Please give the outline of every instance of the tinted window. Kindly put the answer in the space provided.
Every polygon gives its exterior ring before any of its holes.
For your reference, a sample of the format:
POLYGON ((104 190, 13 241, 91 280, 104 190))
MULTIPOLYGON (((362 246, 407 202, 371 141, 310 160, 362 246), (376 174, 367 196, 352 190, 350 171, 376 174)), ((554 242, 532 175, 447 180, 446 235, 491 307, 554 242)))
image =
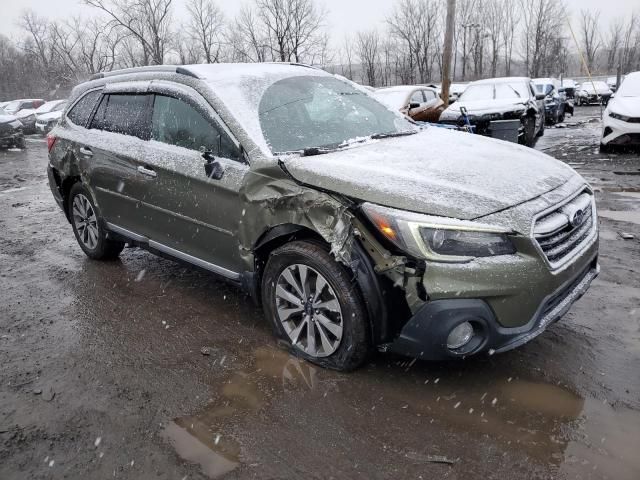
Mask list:
POLYGON ((96 90, 89 92, 77 102, 67 115, 68 119, 73 123, 79 126, 86 126, 92 111, 101 92, 96 90))
POLYGON ((203 149, 211 152, 217 156, 237 159, 239 155, 236 148, 224 133, 190 105, 183 101, 172 97, 157 95, 155 98, 152 121, 152 139, 164 143, 198 151, 203 149))
POLYGON ((148 118, 151 95, 123 94, 111 94, 104 96, 98 108, 91 124, 91 128, 96 129, 133 136, 145 140, 149 140, 149 123, 148 118))

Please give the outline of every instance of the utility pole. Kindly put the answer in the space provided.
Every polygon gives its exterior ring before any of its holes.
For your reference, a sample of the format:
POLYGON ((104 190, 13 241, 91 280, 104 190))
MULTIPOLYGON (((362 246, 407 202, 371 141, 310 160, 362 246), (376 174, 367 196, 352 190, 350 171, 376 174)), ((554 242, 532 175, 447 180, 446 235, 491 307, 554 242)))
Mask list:
POLYGON ((451 64, 453 44, 455 17, 456 0, 447 0, 447 7, 446 26, 444 44, 442 76, 442 99, 446 108, 449 103, 449 97, 451 78, 451 64))

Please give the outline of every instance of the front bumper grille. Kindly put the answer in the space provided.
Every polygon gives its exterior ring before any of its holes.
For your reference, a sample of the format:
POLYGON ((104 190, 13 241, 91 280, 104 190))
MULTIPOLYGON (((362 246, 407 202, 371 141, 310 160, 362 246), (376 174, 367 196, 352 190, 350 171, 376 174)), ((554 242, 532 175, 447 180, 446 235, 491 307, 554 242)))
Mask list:
POLYGON ((593 240, 597 233, 597 222, 594 198, 590 192, 585 191, 551 212, 543 215, 536 220, 534 226, 534 237, 540 249, 553 269, 557 268, 570 261, 582 248, 593 240))

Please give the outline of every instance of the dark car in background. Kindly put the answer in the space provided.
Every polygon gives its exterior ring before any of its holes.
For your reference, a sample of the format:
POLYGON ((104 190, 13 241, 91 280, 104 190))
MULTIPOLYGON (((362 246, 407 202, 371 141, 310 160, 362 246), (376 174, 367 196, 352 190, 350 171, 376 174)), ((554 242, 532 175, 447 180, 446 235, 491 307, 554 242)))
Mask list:
POLYGON ((567 98, 565 90, 561 87, 558 80, 550 78, 540 78, 533 81, 535 85, 537 93, 545 95, 544 106, 545 104, 545 119, 548 124, 552 125, 563 122, 567 113, 573 114, 573 104, 567 98))
POLYGON ((465 90, 456 103, 450 106, 440 115, 440 123, 460 126, 464 125, 466 121, 462 112, 466 111, 468 120, 479 135, 489 135, 491 122, 502 120, 520 120, 521 124, 518 133, 518 139, 519 143, 532 147, 535 142, 535 137, 544 135, 544 94, 538 94, 530 78, 524 77, 504 77, 477 81, 470 84, 465 90))
POLYGON ((23 125, 15 116, 8 113, 4 109, 0 108, 0 148, 14 147, 21 148, 25 148, 25 143, 23 133, 23 125))

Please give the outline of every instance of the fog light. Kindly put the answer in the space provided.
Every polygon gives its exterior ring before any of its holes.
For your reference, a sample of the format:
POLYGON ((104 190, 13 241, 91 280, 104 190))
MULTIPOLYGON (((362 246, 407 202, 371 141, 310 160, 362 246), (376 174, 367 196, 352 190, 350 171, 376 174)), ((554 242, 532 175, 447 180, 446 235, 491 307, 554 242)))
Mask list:
POLYGON ((455 327, 449 334, 447 340, 447 347, 452 350, 457 349, 465 345, 472 339, 474 331, 472 325, 468 322, 464 322, 455 327))

